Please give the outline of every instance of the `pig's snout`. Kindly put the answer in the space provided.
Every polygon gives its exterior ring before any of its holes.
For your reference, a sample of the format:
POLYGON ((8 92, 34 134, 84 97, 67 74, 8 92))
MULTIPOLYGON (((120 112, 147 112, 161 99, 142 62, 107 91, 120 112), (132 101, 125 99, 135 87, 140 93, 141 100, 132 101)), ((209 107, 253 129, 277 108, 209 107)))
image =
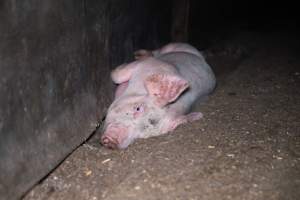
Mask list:
POLYGON ((120 148, 128 136, 128 130, 125 126, 119 125, 109 124, 106 129, 101 138, 101 142, 103 146, 113 149, 118 148, 120 148))
POLYGON ((106 135, 103 135, 101 139, 102 146, 103 145, 106 147, 113 149, 117 148, 118 144, 118 141, 113 138, 110 137, 106 135))

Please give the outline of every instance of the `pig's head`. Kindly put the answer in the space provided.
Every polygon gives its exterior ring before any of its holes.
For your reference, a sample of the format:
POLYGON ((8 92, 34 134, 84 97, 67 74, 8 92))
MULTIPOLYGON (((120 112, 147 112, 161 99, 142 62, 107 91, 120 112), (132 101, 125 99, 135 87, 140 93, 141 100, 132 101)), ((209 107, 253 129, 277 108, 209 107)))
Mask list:
POLYGON ((168 113, 168 104, 173 103, 179 97, 182 92, 188 88, 188 82, 177 75, 152 74, 145 79, 144 83, 147 93, 146 95, 130 94, 125 94, 116 99, 109 107, 104 126, 104 132, 101 139, 103 145, 110 148, 125 148, 137 138, 146 138, 152 136, 161 134, 164 121, 168 113))

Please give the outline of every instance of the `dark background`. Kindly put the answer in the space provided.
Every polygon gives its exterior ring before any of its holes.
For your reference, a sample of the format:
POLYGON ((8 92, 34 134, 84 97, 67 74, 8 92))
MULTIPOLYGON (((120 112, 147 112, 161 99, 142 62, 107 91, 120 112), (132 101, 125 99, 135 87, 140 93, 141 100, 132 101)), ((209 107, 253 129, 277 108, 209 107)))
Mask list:
POLYGON ((265 33, 272 32, 286 32, 295 35, 299 34, 299 15, 297 2, 289 1, 260 1, 256 0, 248 1, 236 1, 238 0, 220 1, 215 0, 207 1, 203 1, 191 0, 190 4, 189 33, 189 42, 200 45, 200 48, 208 48, 214 40, 216 40, 230 37, 241 31, 256 31, 265 33))

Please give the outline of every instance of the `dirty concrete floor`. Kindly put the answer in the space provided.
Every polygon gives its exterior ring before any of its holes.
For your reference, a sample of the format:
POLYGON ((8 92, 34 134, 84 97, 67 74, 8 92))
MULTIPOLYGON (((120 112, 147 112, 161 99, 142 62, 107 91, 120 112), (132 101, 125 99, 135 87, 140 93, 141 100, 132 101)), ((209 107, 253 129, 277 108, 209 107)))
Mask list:
POLYGON ((24 197, 25 200, 40 199, 56 199, 124 200, 129 199, 160 200, 190 199, 213 200, 226 199, 247 200, 254 199, 265 200, 300 199, 300 65, 299 42, 284 34, 266 34, 245 33, 237 36, 222 44, 208 55, 208 61, 216 71, 218 79, 218 86, 214 94, 203 104, 195 107, 203 112, 204 118, 199 121, 181 126, 174 133, 143 140, 138 140, 127 149, 122 151, 103 148, 97 141, 97 136, 81 146, 75 151, 54 171, 24 197))

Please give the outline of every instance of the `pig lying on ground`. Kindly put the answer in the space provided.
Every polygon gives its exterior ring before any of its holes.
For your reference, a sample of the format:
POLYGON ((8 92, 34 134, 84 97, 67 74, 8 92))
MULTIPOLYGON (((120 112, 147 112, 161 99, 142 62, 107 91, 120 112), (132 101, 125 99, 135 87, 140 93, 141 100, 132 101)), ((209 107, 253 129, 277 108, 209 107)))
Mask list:
POLYGON ((125 148, 137 138, 146 138, 166 133, 174 130, 178 125, 200 119, 203 115, 199 112, 188 113, 193 103, 200 98, 203 98, 213 91, 216 83, 215 77, 213 72, 199 51, 190 45, 182 43, 171 43, 158 50, 152 51, 140 50, 135 53, 136 61, 128 64, 123 64, 112 71, 111 78, 118 86, 115 94, 115 98, 108 110, 104 126, 104 132, 101 138, 102 145, 111 148, 125 148))

